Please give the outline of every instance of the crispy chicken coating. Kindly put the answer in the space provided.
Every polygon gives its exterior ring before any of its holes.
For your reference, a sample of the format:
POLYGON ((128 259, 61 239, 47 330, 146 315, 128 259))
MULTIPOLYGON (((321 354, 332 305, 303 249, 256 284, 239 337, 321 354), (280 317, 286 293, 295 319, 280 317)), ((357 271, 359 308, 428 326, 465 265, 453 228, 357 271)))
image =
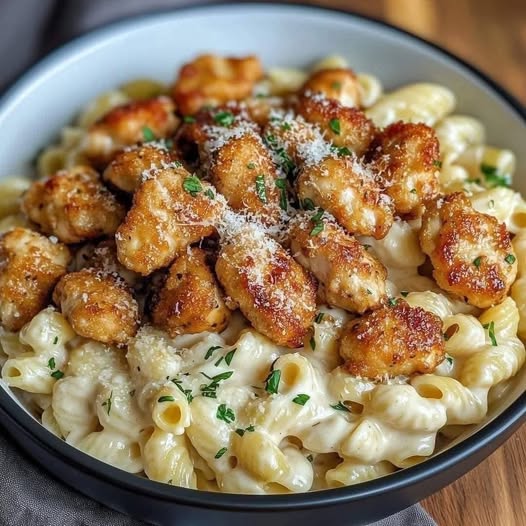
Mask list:
POLYGON ((97 172, 86 166, 77 166, 69 170, 63 170, 43 180, 34 182, 24 196, 22 203, 22 210, 33 221, 38 224, 43 232, 54 235, 64 243, 76 243, 114 233, 125 215, 125 209, 116 199, 114 195, 103 185, 97 172))
POLYGON ((339 353, 345 361, 344 368, 351 375, 375 379, 392 378, 400 375, 409 376, 416 374, 431 373, 445 358, 445 343, 442 331, 442 321, 438 316, 419 307, 410 307, 404 300, 391 300, 395 305, 386 305, 357 319, 349 321, 344 327, 340 342, 339 353))
POLYGON ((359 107, 361 103, 360 89, 358 80, 355 74, 351 69, 338 68, 332 69, 325 69, 314 72, 307 80, 300 91, 300 93, 307 94, 315 94, 319 93, 323 94, 326 98, 335 100, 344 106, 353 107, 359 107))
POLYGON ((337 222, 349 232, 354 234, 369 235, 377 239, 383 238, 389 230, 393 221, 393 214, 390 199, 382 193, 372 173, 358 162, 352 156, 338 157, 330 155, 317 164, 305 166, 298 177, 297 190, 301 203, 309 202, 321 207, 329 212, 336 218, 337 222))
POLYGON ((71 255, 67 247, 60 243, 54 242, 39 233, 23 228, 16 228, 0 236, 0 324, 9 331, 18 331, 44 308, 48 305, 53 288, 62 275, 66 274, 66 269, 71 259, 71 255))
POLYGON ((130 102, 112 109, 88 129, 84 144, 84 153, 96 167, 103 168, 112 160, 116 153, 126 147, 140 142, 169 137, 173 134, 179 124, 179 120, 175 115, 175 107, 173 102, 169 97, 161 96, 150 99, 130 102))
POLYGON ((423 123, 414 124, 400 121, 390 125, 377 135, 370 149, 369 158, 372 163, 372 168, 382 176, 382 185, 385 189, 386 194, 392 198, 396 211, 400 215, 418 213, 425 201, 435 198, 439 192, 439 170, 437 165, 440 157, 439 150, 439 144, 435 131, 423 123))
POLYGON ((58 282, 53 294, 53 299, 76 333, 81 336, 105 343, 118 344, 126 344, 137 332, 139 320, 138 305, 124 281, 116 275, 96 269, 84 269, 80 271, 67 274, 58 282))
POLYGON ((168 277, 159 293, 158 300, 152 310, 152 318, 155 325, 167 331, 170 336, 174 337, 179 334, 192 334, 206 331, 213 332, 220 332, 225 329, 230 319, 230 312, 223 300, 222 293, 213 273, 206 262, 206 254, 202 249, 194 248, 176 259, 170 268, 168 277))
POLYGON ((429 256, 434 269, 432 274, 440 287, 449 292, 464 298, 469 303, 480 308, 487 308, 504 300, 517 274, 517 264, 509 233, 504 223, 500 223, 495 217, 478 212, 473 209, 468 197, 460 192, 447 195, 427 204, 422 220, 422 226, 420 234, 420 243, 423 251, 429 256))
POLYGON ((172 95, 181 113, 185 115, 193 114, 206 105, 218 105, 231 100, 240 100, 248 97, 251 93, 255 82, 261 79, 263 75, 262 65, 256 56, 249 56, 240 58, 232 57, 222 57, 205 53, 191 62, 184 65, 179 72, 178 77, 172 89, 172 95))
POLYGON ((143 174, 147 175, 153 169, 160 168, 178 160, 176 152, 167 149, 161 143, 155 142, 151 143, 146 143, 136 148, 124 151, 118 154, 106 168, 103 173, 103 179, 123 191, 133 193, 139 185, 143 174))
POLYGON ((289 234, 293 257, 303 266, 312 272, 320 283, 320 294, 327 303, 354 312, 362 313, 379 306, 386 300, 386 284, 387 272, 384 266, 352 236, 348 234, 333 220, 324 216, 318 220, 316 215, 304 213, 295 217, 289 234))
POLYGON ((270 225, 276 224, 280 217, 280 200, 283 208, 287 210, 286 180, 282 179, 277 183, 278 175, 270 154, 256 133, 247 133, 239 137, 233 137, 213 152, 209 173, 212 181, 216 188, 226 199, 229 205, 236 211, 244 211, 254 215, 264 224, 270 225))
POLYGON ((344 106, 337 101, 318 94, 313 96, 300 96, 297 110, 308 122, 318 125, 327 139, 340 148, 346 148, 359 156, 363 155, 368 148, 375 135, 376 129, 372 121, 366 117, 365 113, 357 108, 344 106))
POLYGON ((118 260, 127 268, 143 275, 149 275, 155 270, 169 265, 177 255, 185 251, 187 246, 215 233, 215 225, 226 203, 210 184, 200 180, 180 166, 152 171, 135 192, 132 206, 116 234, 118 260))
POLYGON ((316 309, 316 285, 313 277, 300 265, 275 241, 266 235, 255 224, 246 226, 231 237, 223 242, 215 268, 218 279, 229 296, 238 303, 242 312, 257 330, 279 345, 294 348, 300 347, 311 325, 316 309))

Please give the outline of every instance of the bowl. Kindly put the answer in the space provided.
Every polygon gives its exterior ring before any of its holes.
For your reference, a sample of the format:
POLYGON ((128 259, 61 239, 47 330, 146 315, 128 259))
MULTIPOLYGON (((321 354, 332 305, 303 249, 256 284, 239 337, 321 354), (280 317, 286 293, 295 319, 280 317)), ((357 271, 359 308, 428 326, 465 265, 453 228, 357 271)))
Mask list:
MULTIPOLYGON (((62 126, 72 120, 79 109, 99 93, 136 77, 151 77, 170 82, 181 64, 201 52, 209 51, 224 54, 258 53, 265 65, 305 66, 328 54, 341 53, 356 70, 369 72, 379 77, 387 88, 421 80, 441 83, 452 89, 458 97, 458 109, 490 124, 488 142, 513 150, 517 154, 518 172, 526 169, 526 112, 504 90, 470 66, 437 47, 391 26, 352 14, 312 7, 256 4, 228 5, 183 9, 130 19, 90 33, 56 51, 25 74, 0 100, 0 128, 4 131, 0 145, 0 177, 27 172, 36 153, 55 138, 62 126)), ((256 496, 211 493, 164 485, 129 474, 86 455, 55 437, 34 420, 5 386, 0 386, 0 423, 19 445, 37 462, 58 478, 85 494, 115 509, 155 524, 183 526, 201 524, 266 526, 270 521, 277 526, 293 524, 319 525, 348 518, 354 525, 365 524, 392 514, 424 498, 461 476, 490 454, 510 436, 526 418, 525 370, 523 370, 500 404, 484 424, 474 427, 463 438, 423 463, 376 480, 344 488, 303 494, 256 496)), ((515 187, 526 194, 526 180, 517 180, 515 187)))

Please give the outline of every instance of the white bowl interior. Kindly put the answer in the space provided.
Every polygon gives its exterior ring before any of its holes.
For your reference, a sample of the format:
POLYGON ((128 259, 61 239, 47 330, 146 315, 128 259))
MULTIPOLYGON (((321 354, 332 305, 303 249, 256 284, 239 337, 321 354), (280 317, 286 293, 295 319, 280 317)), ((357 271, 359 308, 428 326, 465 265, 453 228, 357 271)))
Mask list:
MULTIPOLYGON (((306 66, 327 55, 337 53, 347 58, 356 71, 373 73, 389 88, 417 81, 430 81, 443 84, 454 91, 458 99, 457 112, 477 116, 486 126, 489 144, 514 150, 519 165, 514 187, 526 195, 526 180, 520 176, 526 168, 526 127, 522 118, 512 106, 477 76, 454 60, 417 40, 375 23, 339 13, 298 6, 269 6, 253 4, 210 7, 151 16, 102 30, 81 39, 47 59, 18 83, 0 103, 0 128, 3 132, 0 144, 0 177, 28 172, 31 161, 39 149, 53 141, 62 127, 73 119, 81 107, 100 93, 131 79, 147 76, 167 81, 172 80, 181 64, 202 52, 234 54, 258 53, 266 66, 306 66)), ((526 369, 524 367, 491 417, 496 415, 513 402, 524 390, 526 383, 526 369)))

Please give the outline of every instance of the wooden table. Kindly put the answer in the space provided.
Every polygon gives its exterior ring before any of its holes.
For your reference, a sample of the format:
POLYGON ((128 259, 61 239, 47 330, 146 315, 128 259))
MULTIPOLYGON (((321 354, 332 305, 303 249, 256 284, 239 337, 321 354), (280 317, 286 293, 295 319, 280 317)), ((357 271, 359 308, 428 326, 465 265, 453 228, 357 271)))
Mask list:
MULTIPOLYGON (((412 32, 444 47, 486 72, 520 100, 526 104, 526 0, 317 0, 309 3, 340 8, 382 19, 412 32)), ((441 526, 526 526, 526 425, 505 444, 505 445, 475 469, 442 491, 423 501, 423 505, 441 526)))

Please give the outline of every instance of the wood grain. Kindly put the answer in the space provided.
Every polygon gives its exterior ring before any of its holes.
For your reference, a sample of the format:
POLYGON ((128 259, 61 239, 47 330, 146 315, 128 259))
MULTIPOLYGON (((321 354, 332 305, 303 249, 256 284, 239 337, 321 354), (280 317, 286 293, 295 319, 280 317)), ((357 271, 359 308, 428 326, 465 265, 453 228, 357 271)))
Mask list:
MULTIPOLYGON (((444 47, 477 67, 502 85, 524 104, 526 100, 526 0, 387 0, 317 0, 308 3, 343 9, 379 18, 412 32, 444 47)), ((441 526, 525 526, 526 519, 526 425, 507 442, 507 443, 475 469, 440 492, 425 500, 422 504, 441 526)))

